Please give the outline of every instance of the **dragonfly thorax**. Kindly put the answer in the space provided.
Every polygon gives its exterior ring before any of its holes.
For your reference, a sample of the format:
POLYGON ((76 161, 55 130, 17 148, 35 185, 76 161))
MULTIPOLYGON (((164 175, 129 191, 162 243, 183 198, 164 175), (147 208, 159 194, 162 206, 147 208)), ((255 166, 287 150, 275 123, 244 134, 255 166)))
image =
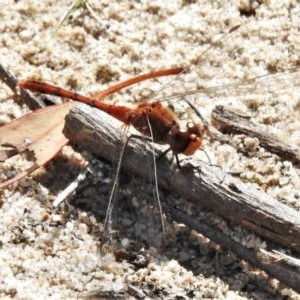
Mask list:
POLYGON ((190 122, 187 124, 185 129, 181 129, 175 118, 173 112, 169 109, 162 106, 161 102, 158 101, 151 103, 146 102, 141 104, 135 109, 130 112, 129 118, 130 122, 129 123, 145 136, 152 138, 155 143, 169 145, 171 150, 176 154, 182 153, 188 156, 194 154, 195 151, 201 147, 204 128, 198 124, 190 122))

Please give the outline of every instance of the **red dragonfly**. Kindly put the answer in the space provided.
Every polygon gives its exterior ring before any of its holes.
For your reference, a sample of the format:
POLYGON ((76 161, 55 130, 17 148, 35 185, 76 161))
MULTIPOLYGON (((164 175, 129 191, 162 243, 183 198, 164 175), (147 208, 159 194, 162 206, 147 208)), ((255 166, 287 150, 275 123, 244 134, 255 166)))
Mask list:
MULTIPOLYGON (((144 101, 135 108, 130 108, 125 106, 111 105, 102 101, 105 97, 126 87, 148 79, 164 76, 177 75, 177 77, 183 76, 190 69, 176 68, 173 69, 163 70, 139 76, 133 78, 113 86, 104 91, 100 92, 88 97, 79 94, 47 83, 29 80, 19 82, 18 87, 37 92, 63 97, 84 103, 101 110, 105 112, 129 126, 131 125, 147 139, 155 143, 169 146, 167 150, 163 152, 162 156, 171 150, 174 154, 179 167, 178 154, 183 154, 187 156, 193 155, 202 145, 202 139, 204 131, 204 127, 199 124, 192 122, 188 122, 185 129, 181 129, 173 113, 167 108, 163 106, 161 101, 144 101)), ((125 143, 120 154, 120 161, 116 172, 116 176, 108 205, 104 227, 108 232, 108 239, 110 237, 112 222, 112 212, 115 206, 114 201, 115 201, 122 156, 125 148, 125 143)), ((154 182, 156 189, 154 196, 156 200, 156 212, 161 224, 161 240, 163 245, 165 237, 165 232, 161 206, 157 186, 158 186, 155 167, 155 157, 154 159, 154 182)), ((225 36, 237 30, 241 26, 235 26, 225 36)), ((210 48, 200 55, 201 59, 210 48)), ((224 35, 214 43, 224 39, 224 35)), ((191 91, 186 94, 194 94, 191 91)))
MULTIPOLYGON (((179 125, 171 111, 162 105, 162 101, 156 101, 152 102, 144 101, 135 108, 130 108, 125 106, 111 105, 101 101, 107 96, 124 88, 147 79, 172 75, 181 75, 187 72, 182 68, 176 68, 167 70, 159 71, 135 77, 131 79, 116 85, 104 91, 88 97, 46 83, 28 80, 19 82, 18 86, 32 91, 59 96, 82 102, 105 112, 127 125, 131 125, 150 141, 160 144, 168 145, 170 147, 162 154, 166 154, 169 150, 174 153, 178 164, 178 154, 192 155, 201 147, 204 130, 202 126, 196 123, 188 122, 185 129, 180 129, 179 125)), ((259 82, 264 82, 267 90, 274 84, 274 77, 262 76, 237 84, 229 84, 220 88, 223 92, 225 88, 232 91, 237 89, 244 90, 250 85, 254 86, 259 82)), ((114 200, 118 184, 118 177, 120 170, 121 164, 119 163, 113 189, 109 202, 104 226, 111 230, 111 223, 112 211, 114 207, 114 200)), ((172 96, 170 98, 181 96, 197 94, 202 91, 196 90, 172 96)), ((156 198, 158 205, 159 215, 162 216, 158 192, 156 192, 156 198)), ((164 241, 164 225, 163 220, 161 217, 162 238, 164 241)), ((229 34, 235 31, 240 26, 236 26, 229 31, 229 34)), ((286 73, 293 73, 297 69, 291 69, 286 73)), ((213 87, 214 91, 218 90, 218 87, 213 87)), ((222 35, 221 39, 225 38, 222 35)), ((158 182, 155 182, 156 187, 158 182)))
MULTIPOLYGON (((175 75, 183 73, 185 69, 179 68, 153 72, 144 75, 138 76, 111 87, 103 92, 97 93, 89 97, 84 96, 74 92, 66 90, 62 88, 42 82, 28 80, 19 82, 18 86, 22 88, 41 93, 59 96, 81 102, 97 108, 105 112, 129 126, 131 125, 144 136, 153 142, 158 144, 169 145, 169 147, 161 156, 165 155, 168 151, 173 151, 179 167, 178 154, 193 155, 197 149, 201 147, 204 128, 199 124, 188 122, 185 129, 181 129, 172 112, 168 108, 164 107, 160 101, 150 102, 143 102, 135 108, 130 108, 125 106, 111 105, 102 101, 105 97, 121 89, 144 80, 164 76, 175 75)), ((114 208, 115 195, 117 188, 122 156, 125 147, 123 147, 118 167, 115 181, 108 205, 104 226, 108 231, 106 239, 110 239, 112 209, 114 208)), ((156 207, 158 208, 156 212, 161 220, 161 228, 162 240, 164 240, 165 231, 162 217, 162 212, 159 197, 157 192, 156 198, 157 202, 156 207)), ((155 182, 156 187, 158 182, 155 182)))
POLYGON ((144 136, 151 138, 155 144, 170 145, 164 154, 171 150, 176 156, 181 153, 188 156, 193 154, 200 148, 202 143, 203 129, 199 124, 188 122, 185 130, 181 129, 174 115, 171 110, 163 106, 161 102, 157 101, 151 103, 144 101, 135 108, 108 104, 102 101, 107 96, 124 88, 148 79, 155 78, 163 76, 176 75, 180 74, 184 72, 184 68, 176 68, 149 73, 135 77, 116 85, 102 92, 97 93, 89 97, 84 96, 74 92, 43 82, 28 80, 17 82, 19 87, 35 92, 63 97, 77 101, 99 109, 107 113, 122 122, 127 126, 132 126, 144 136))

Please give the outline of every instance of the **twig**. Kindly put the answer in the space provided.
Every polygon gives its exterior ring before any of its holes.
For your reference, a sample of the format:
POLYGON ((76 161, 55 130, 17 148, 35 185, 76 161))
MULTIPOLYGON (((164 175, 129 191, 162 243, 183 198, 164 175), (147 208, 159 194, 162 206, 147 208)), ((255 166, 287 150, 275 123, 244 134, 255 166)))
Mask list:
MULTIPOLYGON (((287 268, 284 264, 276 264, 270 263, 270 260, 267 262, 260 253, 258 253, 254 250, 247 249, 246 247, 235 241, 221 232, 203 223, 203 221, 200 222, 192 218, 186 214, 174 208, 170 208, 170 212, 175 221, 182 223, 202 234, 216 243, 229 250, 253 265, 257 266, 264 271, 269 275, 277 279, 281 282, 294 289, 295 291, 300 292, 300 270, 298 269, 287 268)), ((267 252, 262 250, 261 250, 261 252, 267 252)))
POLYGON ((89 170, 89 165, 87 165, 67 187, 61 192, 58 195, 53 202, 53 204, 52 204, 54 208, 58 207, 60 204, 61 203, 65 200, 77 189, 79 185, 86 177, 86 175, 89 170))
POLYGON ((238 114, 234 112, 229 109, 222 106, 216 106, 212 113, 212 117, 218 121, 222 124, 222 129, 228 131, 238 133, 242 133, 246 135, 251 137, 255 137, 259 139, 260 146, 265 148, 271 152, 278 154, 282 158, 291 160, 300 163, 300 153, 298 148, 292 147, 288 145, 282 141, 277 137, 271 133, 266 131, 262 126, 253 123, 246 117, 238 114))
POLYGON ((17 93, 16 87, 17 81, 17 79, 8 71, 0 64, 0 80, 4 82, 16 95, 18 95, 18 100, 21 104, 21 102, 25 102, 28 107, 32 110, 36 110, 37 109, 45 106, 45 105, 41 97, 33 97, 30 93, 25 90, 21 90, 19 96, 17 93))
POLYGON ((297 269, 298 273, 300 270, 300 260, 282 253, 278 251, 274 250, 271 252, 269 252, 263 249, 260 249, 261 255, 260 253, 261 260, 265 263, 273 264, 274 263, 283 265, 290 266, 297 269))

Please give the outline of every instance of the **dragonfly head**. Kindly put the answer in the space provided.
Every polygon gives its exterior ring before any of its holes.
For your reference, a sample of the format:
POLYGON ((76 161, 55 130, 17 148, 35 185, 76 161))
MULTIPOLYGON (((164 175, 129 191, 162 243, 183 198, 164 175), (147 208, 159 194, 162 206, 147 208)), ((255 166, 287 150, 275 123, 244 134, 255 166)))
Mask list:
POLYGON ((170 135, 170 142, 169 140, 170 149, 176 154, 182 153, 183 154, 187 156, 193 155, 197 149, 198 150, 201 147, 202 143, 202 137, 204 133, 204 127, 199 124, 189 122, 184 130, 179 128, 179 126, 174 128, 171 132, 170 135))

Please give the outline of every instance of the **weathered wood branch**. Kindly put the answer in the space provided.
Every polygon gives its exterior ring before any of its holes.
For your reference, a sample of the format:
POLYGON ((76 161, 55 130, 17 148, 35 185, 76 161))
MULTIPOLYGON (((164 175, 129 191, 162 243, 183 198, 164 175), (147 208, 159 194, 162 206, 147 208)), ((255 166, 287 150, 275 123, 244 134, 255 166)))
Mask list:
POLYGON ((171 214, 175 221, 179 222, 184 224, 190 228, 197 231, 216 243, 229 250, 241 258, 255 266, 263 270, 269 275, 277 279, 281 282, 284 283, 298 292, 300 291, 300 285, 299 287, 300 279, 300 272, 299 268, 290 267, 287 263, 283 262, 281 264, 277 262, 272 262, 266 259, 266 251, 261 251, 257 252, 246 247, 235 241, 230 237, 215 229, 209 226, 202 222, 200 222, 186 214, 174 208, 169 208, 171 214))
POLYGON ((242 116, 227 108, 219 105, 212 111, 212 117, 216 120, 221 123, 222 129, 227 132, 229 131, 233 133, 242 133, 250 137, 255 137, 259 139, 260 145, 269 151, 278 155, 284 159, 291 160, 300 163, 300 152, 298 148, 290 146, 284 142, 279 140, 276 136, 271 133, 266 131, 261 125, 258 125, 250 121, 248 117, 242 116))
POLYGON ((25 103, 31 110, 35 110, 46 106, 46 102, 52 105, 56 103, 55 101, 44 95, 34 96, 29 92, 23 89, 22 88, 18 94, 17 91, 17 84, 18 80, 14 77, 12 73, 5 69, 3 65, 0 62, 0 80, 6 84, 15 94, 17 96, 16 99, 18 103, 25 103))
MULTIPOLYGON (((40 108, 45 106, 43 102, 39 97, 35 97, 31 96, 31 94, 25 90, 21 90, 23 91, 20 91, 20 95, 18 98, 20 102, 25 102, 28 107, 33 110, 40 108)), ((12 91, 16 93, 16 89, 17 79, 8 71, 0 64, 0 80, 6 84, 12 91)))
MULTIPOLYGON (((188 160, 191 165, 200 167, 200 173, 191 168, 183 168, 179 170, 165 158, 157 164, 158 183, 161 187, 174 192, 189 200, 206 207, 223 216, 235 222, 261 236, 271 240, 283 246, 300 252, 300 213, 276 200, 263 192, 257 187, 249 183, 244 183, 220 170, 219 168, 210 166, 197 159, 188 160)), ((82 104, 80 104, 73 108, 67 117, 64 132, 69 139, 86 150, 99 155, 114 162, 118 161, 119 151, 119 142, 121 123, 102 112, 82 104)), ((150 152, 150 146, 138 139, 132 139, 125 151, 123 162, 123 167, 134 173, 146 178, 149 170, 143 166, 150 152)), ((299 291, 300 283, 300 276, 288 275, 284 278, 279 278, 278 266, 271 271, 258 261, 253 251, 253 258, 249 259, 244 253, 246 249, 239 251, 242 245, 230 247, 229 244, 208 236, 211 239, 266 271, 266 272, 299 291), (291 276, 295 277, 294 281, 290 280, 291 276)), ((223 233, 219 232, 222 237, 228 239, 223 233)), ((157 154, 161 151, 157 148, 157 154)))

